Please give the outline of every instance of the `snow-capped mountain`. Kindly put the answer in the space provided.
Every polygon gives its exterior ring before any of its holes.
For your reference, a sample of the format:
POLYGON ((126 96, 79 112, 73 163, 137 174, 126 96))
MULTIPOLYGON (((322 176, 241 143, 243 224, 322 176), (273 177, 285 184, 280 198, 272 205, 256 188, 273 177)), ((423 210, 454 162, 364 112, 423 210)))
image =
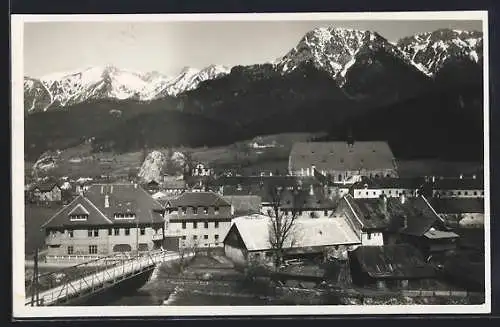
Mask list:
POLYGON ((178 95, 180 93, 194 89, 202 82, 206 80, 216 79, 229 73, 232 68, 220 65, 211 65, 201 70, 195 69, 197 68, 187 67, 183 68, 180 74, 169 82, 160 94, 161 95, 165 96, 169 95, 174 96, 178 95))
POLYGON ((481 63, 483 55, 483 36, 481 32, 473 31, 466 31, 446 29, 440 29, 433 32, 419 34, 409 37, 403 38, 396 43, 403 51, 407 53, 414 62, 422 66, 433 75, 437 73, 444 65, 451 61, 462 60, 470 61, 476 63, 481 63))
POLYGON ((376 32, 341 28, 325 27, 321 27, 313 30, 307 33, 294 48, 281 58, 275 61, 276 68, 284 74, 288 73, 294 70, 302 63, 312 63, 316 68, 327 71, 332 77, 338 81, 341 86, 345 83, 345 77, 347 73, 356 62, 358 58, 362 56, 366 57, 372 53, 383 52, 427 75, 429 75, 428 71, 423 67, 413 62, 407 54, 376 32))
POLYGON ((98 99, 115 99, 119 100, 132 99, 140 101, 148 101, 167 96, 174 96, 185 91, 196 88, 200 82, 216 78, 228 73, 231 69, 223 66, 211 65, 201 70, 190 68, 184 68, 178 76, 170 78, 158 72, 149 72, 144 74, 116 68, 112 66, 98 67, 91 67, 75 71, 50 74, 37 79, 26 77, 24 83, 25 107, 28 112, 45 111, 55 107, 65 107, 75 104, 98 99))
POLYGON ((24 78, 24 104, 25 112, 38 111, 44 111, 50 106, 52 102, 52 98, 50 92, 42 82, 36 79, 30 78, 24 78))

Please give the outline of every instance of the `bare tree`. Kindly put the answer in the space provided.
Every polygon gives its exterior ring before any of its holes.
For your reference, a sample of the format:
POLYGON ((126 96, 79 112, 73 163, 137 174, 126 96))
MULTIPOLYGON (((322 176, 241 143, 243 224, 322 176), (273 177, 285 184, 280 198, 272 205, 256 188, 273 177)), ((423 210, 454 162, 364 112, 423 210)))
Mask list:
POLYGON ((285 190, 282 186, 272 185, 268 187, 269 195, 272 207, 270 213, 269 242, 273 251, 275 268, 278 268, 283 262, 283 258, 287 247, 291 246, 296 242, 294 226, 299 216, 301 205, 300 200, 299 202, 300 191, 296 189, 289 191, 285 190), (290 210, 283 210, 284 198, 288 195, 291 206, 290 205, 290 210))

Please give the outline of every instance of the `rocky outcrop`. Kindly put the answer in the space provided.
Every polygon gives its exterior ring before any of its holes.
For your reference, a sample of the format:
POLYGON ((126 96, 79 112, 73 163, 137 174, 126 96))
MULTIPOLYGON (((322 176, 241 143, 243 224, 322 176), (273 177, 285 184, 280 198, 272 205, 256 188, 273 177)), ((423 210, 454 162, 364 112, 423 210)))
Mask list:
POLYGON ((165 154, 159 151, 154 151, 149 153, 140 168, 138 175, 139 179, 143 182, 147 183, 153 181, 160 182, 161 178, 162 170, 165 165, 167 161, 167 158, 165 154))

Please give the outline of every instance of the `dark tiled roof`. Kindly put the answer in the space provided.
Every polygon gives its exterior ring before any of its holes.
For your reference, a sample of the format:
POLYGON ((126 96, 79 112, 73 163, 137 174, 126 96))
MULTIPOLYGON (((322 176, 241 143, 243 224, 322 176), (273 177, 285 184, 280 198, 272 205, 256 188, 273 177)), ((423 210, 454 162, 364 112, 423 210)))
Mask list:
POLYGON ((46 181, 48 182, 43 182, 36 184, 33 188, 33 190, 37 189, 42 192, 48 192, 52 191, 55 187, 59 187, 58 183, 54 181, 46 181))
POLYGON ((186 192, 173 199, 168 201, 167 205, 171 207, 194 206, 196 207, 201 206, 230 206, 230 204, 221 196, 213 192, 186 192))
POLYGON ((474 213, 484 213, 484 198, 433 198, 430 202, 433 207, 438 213, 447 214, 474 213))
POLYGON ((417 189, 421 187, 426 181, 422 178, 371 178, 363 177, 362 181, 355 183, 352 187, 355 189, 361 189, 366 187, 374 189, 399 188, 404 189, 417 189))
POLYGON ((413 279, 431 278, 435 277, 436 273, 433 267, 425 262, 420 252, 413 247, 407 244, 399 244, 397 245, 371 246, 362 246, 353 251, 353 256, 359 263, 363 272, 367 273, 370 277, 375 278, 413 279))
POLYGON ((310 168, 313 164, 318 171, 323 171, 335 170, 344 171, 364 169, 394 169, 394 156, 387 142, 377 141, 372 142, 355 142, 351 147, 345 142, 300 142, 293 145, 290 155, 290 161, 291 169, 295 171, 310 168))
POLYGON ((223 198, 227 201, 233 206, 235 215, 246 215, 250 214, 259 213, 261 204, 261 197, 254 195, 245 195, 241 196, 235 195, 237 196, 224 196, 223 198))
MULTIPOLYGON (((301 190, 297 191, 289 190, 283 190, 280 197, 281 208, 286 209, 332 209, 336 208, 337 204, 334 200, 327 198, 323 193, 321 189, 316 188, 312 194, 311 194, 309 190, 301 190)), ((266 197, 267 202, 273 202, 272 197, 266 197)))
POLYGON ((137 219, 141 223, 162 222, 161 215, 153 213, 156 211, 162 211, 162 207, 159 202, 152 198, 152 196, 142 188, 133 184, 94 184, 85 192, 85 196, 103 213, 116 224, 125 224, 136 223, 136 219, 124 220, 118 220, 114 219, 114 214, 131 212, 136 214, 137 219), (107 194, 109 201, 109 207, 105 208, 105 200, 107 194))
POLYGON ((384 209, 383 199, 355 199, 348 195, 345 198, 348 202, 355 212, 357 217, 361 220, 365 229, 383 229, 390 231, 398 232, 410 235, 421 236, 434 225, 440 223, 440 219, 423 197, 406 198, 404 205, 399 198, 386 198, 386 209, 384 209), (404 221, 406 217, 406 228, 404 228, 404 221))
POLYGON ((43 223, 42 228, 59 228, 67 226, 96 225, 107 225, 112 224, 112 221, 109 219, 101 212, 86 198, 79 194, 72 202, 65 206, 53 216, 44 224, 43 223), (69 216, 70 212, 74 210, 83 213, 80 209, 82 206, 88 213, 88 217, 86 221, 71 221, 69 216))
POLYGON ((446 178, 442 179, 436 179, 435 183, 433 183, 433 188, 443 190, 471 190, 484 189, 484 182, 482 178, 475 178, 477 179, 469 178, 462 178, 464 179, 456 178, 446 178))

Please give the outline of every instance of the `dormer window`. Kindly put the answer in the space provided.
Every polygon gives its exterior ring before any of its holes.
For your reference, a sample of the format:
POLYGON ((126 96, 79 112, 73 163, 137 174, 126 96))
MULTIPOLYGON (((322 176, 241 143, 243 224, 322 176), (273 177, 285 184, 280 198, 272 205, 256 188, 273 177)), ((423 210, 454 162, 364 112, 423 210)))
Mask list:
POLYGON ((182 207, 181 210, 182 214, 185 215, 186 215, 187 211, 187 208, 186 207, 182 207))
POLYGON ((208 207, 204 207, 204 214, 208 214, 208 207))
POLYGON ((197 207, 193 207, 193 214, 197 214, 198 208, 197 207))
POLYGON ((215 215, 218 215, 219 213, 219 207, 214 207, 214 211, 215 215))
POLYGON ((86 221, 88 218, 88 214, 71 214, 70 217, 70 221, 86 221))
POLYGON ((136 217, 135 213, 129 212, 125 213, 115 213, 114 215, 114 219, 120 220, 121 219, 135 219, 136 217))

